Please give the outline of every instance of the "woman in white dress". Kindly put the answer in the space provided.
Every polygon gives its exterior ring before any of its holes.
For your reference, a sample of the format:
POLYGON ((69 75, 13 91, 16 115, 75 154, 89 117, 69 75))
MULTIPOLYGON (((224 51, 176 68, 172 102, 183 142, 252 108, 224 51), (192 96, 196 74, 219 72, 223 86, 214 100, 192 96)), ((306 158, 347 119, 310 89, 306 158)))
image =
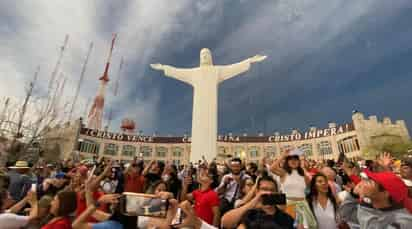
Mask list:
POLYGON ((287 205, 286 212, 290 214, 294 219, 295 215, 295 202, 299 201, 303 201, 305 198, 305 190, 307 185, 310 181, 310 178, 307 173, 302 166, 304 162, 303 152, 298 149, 293 150, 285 152, 282 156, 273 162, 271 166, 271 172, 276 175, 276 178, 280 186, 279 189, 282 193, 286 194, 287 201, 287 205))
POLYGON ((318 229, 335 229, 339 227, 337 223, 338 219, 337 208, 338 210, 338 205, 330 187, 328 184, 327 177, 321 173, 317 173, 312 179, 310 185, 310 191, 306 198, 308 204, 312 212, 315 217, 317 223, 318 229))

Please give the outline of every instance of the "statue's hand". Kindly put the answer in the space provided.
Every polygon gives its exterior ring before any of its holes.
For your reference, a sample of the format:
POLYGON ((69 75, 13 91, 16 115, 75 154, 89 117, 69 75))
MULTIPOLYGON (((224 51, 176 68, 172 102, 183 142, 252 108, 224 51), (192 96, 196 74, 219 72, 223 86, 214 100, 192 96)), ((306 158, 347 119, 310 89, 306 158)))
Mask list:
POLYGON ((253 63, 260 62, 267 58, 267 56, 258 55, 254 55, 256 56, 250 58, 250 62, 253 63))
POLYGON ((163 70, 164 69, 162 64, 157 63, 155 64, 150 64, 151 67, 156 70, 163 70))

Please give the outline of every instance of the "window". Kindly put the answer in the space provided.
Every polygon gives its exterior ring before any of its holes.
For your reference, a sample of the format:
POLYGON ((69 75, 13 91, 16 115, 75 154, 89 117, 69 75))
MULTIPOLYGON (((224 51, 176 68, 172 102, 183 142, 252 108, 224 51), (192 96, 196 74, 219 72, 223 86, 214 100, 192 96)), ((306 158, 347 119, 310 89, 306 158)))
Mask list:
POLYGON ((152 151, 152 147, 148 146, 141 146, 140 150, 142 154, 143 157, 151 157, 152 151))
POLYGON ((259 148, 255 146, 251 146, 253 147, 249 147, 249 149, 248 149, 250 157, 253 158, 259 157, 259 148))
POLYGON ((264 148, 264 150, 265 156, 271 158, 271 157, 275 157, 276 155, 276 147, 274 146, 268 146, 264 148))
POLYGON ((244 158, 246 156, 245 154, 245 150, 243 146, 236 146, 234 152, 234 157, 240 158, 244 158))
POLYGON ((280 147, 281 152, 284 152, 288 150, 292 150, 293 148, 293 146, 291 145, 284 145, 280 147))
POLYGON ((135 156, 136 152, 136 147, 135 147, 131 145, 124 145, 122 151, 122 155, 131 157, 135 156))
POLYGON ((99 152, 100 144, 95 142, 94 141, 85 139, 86 140, 80 141, 79 142, 79 151, 82 152, 87 153, 98 154, 99 152))
POLYGON ((339 152, 347 153, 357 151, 359 150, 359 144, 357 139, 355 136, 351 136, 343 139, 339 141, 338 142, 339 152))
POLYGON ((222 146, 219 146, 218 149, 218 155, 221 157, 226 158, 227 154, 228 156, 228 151, 226 147, 222 146))
POLYGON ((303 144, 298 147, 303 153, 304 151, 305 156, 312 156, 313 154, 312 144, 303 144))
POLYGON ((109 143, 105 145, 104 154, 109 155, 113 155, 111 156, 117 155, 118 150, 118 146, 115 144, 109 143))
POLYGON ((172 152, 173 150, 173 156, 176 157, 180 157, 182 156, 182 152, 185 150, 181 147, 173 147, 172 152))
POLYGON ((159 157, 166 157, 167 152, 167 148, 165 147, 156 147, 156 156, 159 157))
POLYGON ((319 143, 318 144, 319 154, 320 156, 332 154, 333 153, 331 145, 332 144, 328 141, 323 141, 319 143))
POLYGON ((179 166, 180 164, 180 160, 173 160, 173 164, 179 166))

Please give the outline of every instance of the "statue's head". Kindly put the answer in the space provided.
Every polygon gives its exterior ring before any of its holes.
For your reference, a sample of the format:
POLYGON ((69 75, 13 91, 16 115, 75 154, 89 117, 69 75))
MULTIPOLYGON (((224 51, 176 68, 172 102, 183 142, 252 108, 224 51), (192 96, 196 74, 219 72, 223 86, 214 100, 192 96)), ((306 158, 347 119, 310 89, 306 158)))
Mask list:
POLYGON ((213 65, 213 63, 212 54, 210 50, 206 48, 203 48, 200 52, 200 65, 202 66, 209 65, 213 65))

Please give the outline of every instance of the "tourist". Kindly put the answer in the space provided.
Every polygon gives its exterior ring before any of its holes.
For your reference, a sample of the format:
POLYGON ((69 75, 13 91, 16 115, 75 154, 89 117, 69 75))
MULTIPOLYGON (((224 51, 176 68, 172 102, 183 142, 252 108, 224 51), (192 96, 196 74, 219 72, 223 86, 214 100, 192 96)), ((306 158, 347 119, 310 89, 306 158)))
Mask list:
POLYGON ((236 208, 241 206, 246 203, 251 199, 249 198, 253 198, 254 188, 255 190, 256 186, 254 181, 252 178, 248 178, 243 180, 242 181, 240 187, 240 194, 241 194, 237 200, 235 202, 234 207, 236 208))
POLYGON ((50 211, 54 217, 47 224, 42 227, 42 229, 71 229, 71 223, 70 216, 76 209, 76 193, 72 191, 64 191, 59 193, 58 192, 51 203, 50 211))
POLYGON ((412 158, 406 158, 401 161, 400 174, 401 177, 407 187, 408 187, 409 191, 409 196, 412 197, 412 158))
POLYGON ((258 179, 257 184, 257 188, 252 199, 241 207, 228 211, 222 218, 221 224, 223 228, 233 228, 238 226, 241 228, 261 228, 262 225, 268 225, 270 226, 265 228, 294 228, 294 219, 277 207, 277 203, 270 201, 270 203, 262 200, 262 196, 278 193, 276 183, 274 179, 268 176, 258 179))
POLYGON ((169 192, 174 193, 172 194, 176 197, 178 197, 180 192, 181 186, 181 182, 178 177, 178 175, 177 166, 173 164, 169 163, 165 168, 162 176, 163 182, 164 180, 167 184, 167 188, 169 192))
POLYGON ((179 204, 179 208, 184 212, 185 216, 182 223, 176 226, 178 228, 185 228, 204 229, 217 229, 218 227, 213 226, 205 222, 198 217, 195 212, 193 208, 191 203, 189 201, 185 201, 179 204))
POLYGON ((216 190, 222 196, 220 206, 220 210, 221 214, 223 214, 230 210, 234 208, 234 204, 236 200, 240 197, 240 185, 242 180, 250 178, 250 176, 246 174, 242 171, 242 163, 241 159, 237 158, 232 158, 229 165, 231 173, 227 174, 222 177, 221 182, 219 186, 216 190))
POLYGON ((336 179, 337 175, 335 170, 330 167, 325 167, 321 169, 321 173, 323 174, 327 177, 327 181, 332 191, 333 195, 335 195, 340 192, 342 191, 340 187, 336 182, 336 179))
POLYGON ((145 178, 142 174, 144 168, 143 161, 139 161, 139 163, 135 158, 126 169, 124 173, 124 191, 126 192, 143 193, 144 191, 145 182, 145 178))
POLYGON ((8 201, 9 201, 10 197, 9 192, 5 189, 0 189, 0 228, 5 229, 18 229, 26 226, 37 218, 38 210, 37 197, 35 192, 28 192, 26 196, 21 200, 6 211, 5 206, 8 201), (30 211, 28 216, 17 215, 27 204, 31 205, 30 206, 30 211))
POLYGON ((103 180, 100 183, 100 189, 106 194, 111 194, 115 193, 117 188, 119 184, 118 176, 115 168, 112 168, 112 170, 110 174, 105 176, 103 180))
POLYGON ((196 190, 191 193, 187 193, 188 186, 191 182, 192 177, 187 177, 183 183, 182 192, 183 200, 188 200, 194 203, 194 208, 197 216, 209 224, 218 227, 220 223, 219 200, 218 193, 214 190, 218 185, 218 176, 215 169, 209 169, 205 168, 200 170, 197 180, 200 185, 199 189, 196 190))
POLYGON ((357 184, 355 188, 351 191, 351 195, 346 198, 341 205, 340 212, 344 221, 345 221, 350 225, 360 225, 360 228, 409 228, 412 223, 412 201, 408 196, 408 189, 401 179, 391 172, 370 172, 369 170, 365 170, 363 174, 363 180, 357 184), (357 200, 359 197, 362 202, 360 205, 357 200))
POLYGON ((293 217, 295 217, 295 210, 296 202, 303 201, 305 198, 305 192, 307 184, 309 184, 310 180, 309 174, 302 167, 305 162, 303 156, 303 152, 298 149, 286 151, 281 157, 274 161, 271 167, 271 172, 276 175, 276 179, 280 185, 280 191, 286 195, 287 199, 287 206, 286 211, 293 217))
POLYGON ((147 191, 153 184, 154 183, 162 179, 161 175, 162 175, 164 167, 164 163, 159 161, 156 161, 152 160, 145 168, 142 173, 145 178, 145 186, 144 191, 147 191))
POLYGON ((14 166, 9 167, 10 171, 8 172, 8 176, 10 180, 9 191, 12 198, 15 202, 17 202, 24 198, 29 190, 33 181, 28 174, 30 169, 29 164, 25 161, 17 161, 14 166))
POLYGON ((293 199, 300 200, 305 199, 305 191, 306 185, 311 179, 305 176, 305 172, 301 165, 301 161, 300 157, 303 153, 299 150, 293 150, 291 151, 286 151, 284 155, 273 162, 271 168, 271 172, 278 176, 281 191, 286 194, 287 198, 293 200, 293 199))
POLYGON ((317 173, 312 179, 309 186, 309 192, 307 196, 306 195, 306 200, 316 220, 318 229, 324 229, 337 228, 338 222, 337 223, 338 215, 338 205, 335 198, 330 186, 329 187, 327 176, 320 173, 317 173))
POLYGON ((250 176, 253 180, 254 181, 256 181, 258 171, 258 167, 256 163, 252 162, 249 162, 246 167, 246 174, 250 176))

